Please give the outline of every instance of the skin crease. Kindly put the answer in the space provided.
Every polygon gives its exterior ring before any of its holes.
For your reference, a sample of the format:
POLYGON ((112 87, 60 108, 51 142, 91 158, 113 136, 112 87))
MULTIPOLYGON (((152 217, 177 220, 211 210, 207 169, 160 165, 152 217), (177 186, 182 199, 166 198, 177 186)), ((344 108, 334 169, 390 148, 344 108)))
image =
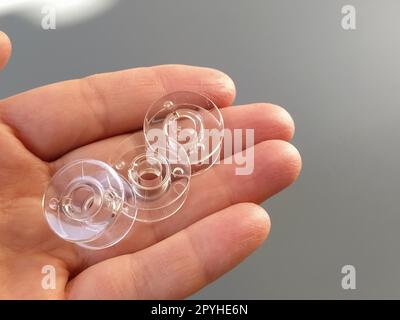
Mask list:
MULTIPOLYGON (((300 173, 301 159, 297 150, 288 142, 294 135, 294 122, 285 110, 272 104, 260 103, 231 107, 235 96, 235 87, 232 80, 221 72, 213 69, 178 65, 167 65, 147 68, 139 68, 97 75, 50 85, 0 100, 0 248, 0 299, 178 299, 187 297, 233 268, 262 244, 270 231, 270 220, 264 209, 257 205, 293 183, 300 173), (144 114, 152 101, 169 92, 181 90, 197 91, 211 97, 222 110, 227 128, 255 128, 254 172, 247 176, 236 176, 234 165, 218 164, 203 174, 193 178, 188 198, 181 212, 166 220, 155 224, 136 223, 132 232, 116 246, 101 251, 88 251, 57 238, 48 227, 41 209, 42 195, 52 174, 64 164, 74 159, 90 157, 105 160, 112 149, 129 133, 140 135, 144 114), (42 268, 46 265, 53 265, 56 271, 56 290, 42 289, 42 268), (76 122, 77 117, 86 120, 76 122)), ((4 68, 11 54, 11 42, 4 33, 0 33, 0 69, 4 68)))

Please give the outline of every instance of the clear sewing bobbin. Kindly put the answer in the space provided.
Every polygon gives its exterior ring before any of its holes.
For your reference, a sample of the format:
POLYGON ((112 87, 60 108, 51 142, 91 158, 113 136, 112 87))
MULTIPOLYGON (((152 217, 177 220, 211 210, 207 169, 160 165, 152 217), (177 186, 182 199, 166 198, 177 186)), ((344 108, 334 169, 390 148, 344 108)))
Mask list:
POLYGON ((52 230, 63 239, 89 249, 101 249, 109 247, 120 241, 130 230, 135 220, 137 210, 135 204, 135 195, 129 184, 110 166, 103 162, 89 159, 73 161, 57 171, 50 181, 49 185, 44 195, 42 204, 47 222, 52 230))
POLYGON ((191 170, 193 175, 209 168, 219 159, 222 144, 224 127, 223 119, 221 113, 215 104, 211 100, 204 96, 193 92, 174 92, 163 97, 154 103, 149 109, 145 117, 143 128, 147 144, 152 148, 154 145, 161 146, 166 143, 172 148, 176 148, 177 145, 183 146, 188 155, 192 167, 191 170), (162 131, 166 141, 159 137, 162 131))
POLYGON ((183 148, 168 149, 159 147, 151 149, 144 145, 134 146, 133 136, 124 140, 116 149, 110 161, 113 168, 129 182, 136 195, 136 205, 138 209, 136 220, 143 222, 154 222, 163 220, 171 216, 181 208, 186 198, 189 187, 191 172, 191 168, 187 154, 183 148))

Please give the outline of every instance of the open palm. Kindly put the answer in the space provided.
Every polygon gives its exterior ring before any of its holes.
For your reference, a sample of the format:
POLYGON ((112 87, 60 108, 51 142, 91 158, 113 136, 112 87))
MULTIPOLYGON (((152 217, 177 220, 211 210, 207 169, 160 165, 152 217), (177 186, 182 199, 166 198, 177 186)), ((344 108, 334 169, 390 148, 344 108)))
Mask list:
MULTIPOLYGON (((0 298, 62 298, 83 299, 91 298, 166 299, 184 298, 211 282, 235 266, 259 246, 269 233, 270 223, 267 213, 255 203, 259 203, 291 184, 299 174, 301 163, 297 150, 286 141, 291 140, 294 130, 293 122, 287 112, 275 105, 260 103, 231 107, 236 92, 232 80, 224 74, 213 69, 176 65, 169 65, 147 68, 139 68, 92 76, 81 79, 58 83, 35 89, 0 101, 0 298), (180 212, 167 220, 154 224, 136 223, 131 233, 116 246, 100 251, 86 250, 61 240, 51 232, 42 214, 41 198, 51 176, 67 162, 80 158, 107 160, 112 149, 133 131, 140 136, 144 116, 152 101, 169 92, 182 90, 194 91, 210 96, 220 108, 227 128, 255 128, 254 171, 251 175, 235 175, 235 164, 219 164, 191 180, 191 188, 186 202, 180 212), (47 265, 54 266, 56 273, 56 289, 47 290, 42 287, 42 268, 47 265)), ((11 51, 8 38, 0 32, 0 68, 5 65, 11 51)))

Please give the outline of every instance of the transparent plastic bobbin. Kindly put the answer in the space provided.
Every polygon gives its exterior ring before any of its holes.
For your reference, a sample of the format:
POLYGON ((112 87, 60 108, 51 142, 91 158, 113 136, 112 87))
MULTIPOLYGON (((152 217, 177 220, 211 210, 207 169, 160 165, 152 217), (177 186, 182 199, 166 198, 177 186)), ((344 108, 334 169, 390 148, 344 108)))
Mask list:
POLYGON ((109 247, 115 244, 125 237, 133 225, 137 212, 135 195, 129 184, 109 165, 101 161, 85 159, 73 161, 57 171, 51 179, 43 198, 42 204, 46 219, 53 232, 63 239, 89 249, 101 249, 109 247))
POLYGON ((192 175, 203 171, 209 168, 219 159, 220 155, 224 131, 224 122, 220 111, 214 103, 208 98, 200 94, 192 92, 174 92, 163 97, 154 103, 149 109, 145 117, 143 130, 145 135, 146 142, 150 147, 167 145, 171 148, 176 148, 177 145, 181 145, 187 153, 192 167, 192 175))
POLYGON ((151 149, 144 145, 136 146, 132 136, 124 140, 116 149, 110 162, 114 169, 129 182, 136 195, 136 205, 138 209, 136 220, 143 222, 155 222, 163 220, 173 215, 181 208, 185 201, 189 189, 191 173, 191 168, 188 157, 184 149, 181 147, 174 149, 167 149, 159 147, 151 149))

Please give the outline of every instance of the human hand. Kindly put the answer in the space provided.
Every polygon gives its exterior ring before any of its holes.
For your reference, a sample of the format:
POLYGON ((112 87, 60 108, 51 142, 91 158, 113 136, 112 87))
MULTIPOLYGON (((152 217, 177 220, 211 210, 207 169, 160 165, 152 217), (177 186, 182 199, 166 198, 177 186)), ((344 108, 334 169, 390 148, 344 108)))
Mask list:
MULTIPOLYGON (((187 297, 234 267, 260 245, 269 233, 270 221, 266 211, 257 205, 289 185, 297 178, 302 163, 296 149, 288 143, 294 133, 294 124, 287 112, 275 105, 260 103, 231 107, 235 94, 234 83, 226 75, 213 69, 176 65, 168 65, 148 68, 139 68, 91 76, 82 79, 62 82, 31 90, 0 101, 0 298, 61 299, 177 299, 187 297), (53 173, 71 160, 83 158, 106 160, 111 150, 133 131, 140 134, 146 109, 152 102, 168 92, 183 90, 194 91, 207 95, 221 108, 226 128, 255 129, 254 170, 251 175, 235 175, 235 164, 217 164, 203 174, 193 177, 187 200, 179 213, 166 220, 154 224, 136 223, 133 232, 115 246, 99 251, 90 251, 59 239, 49 228, 42 213, 41 204, 42 195, 53 173), (56 271, 56 290, 42 289, 42 268, 46 265, 53 265, 56 271)), ((0 32, 0 69, 5 65, 11 52, 11 46, 7 37, 0 32)))

